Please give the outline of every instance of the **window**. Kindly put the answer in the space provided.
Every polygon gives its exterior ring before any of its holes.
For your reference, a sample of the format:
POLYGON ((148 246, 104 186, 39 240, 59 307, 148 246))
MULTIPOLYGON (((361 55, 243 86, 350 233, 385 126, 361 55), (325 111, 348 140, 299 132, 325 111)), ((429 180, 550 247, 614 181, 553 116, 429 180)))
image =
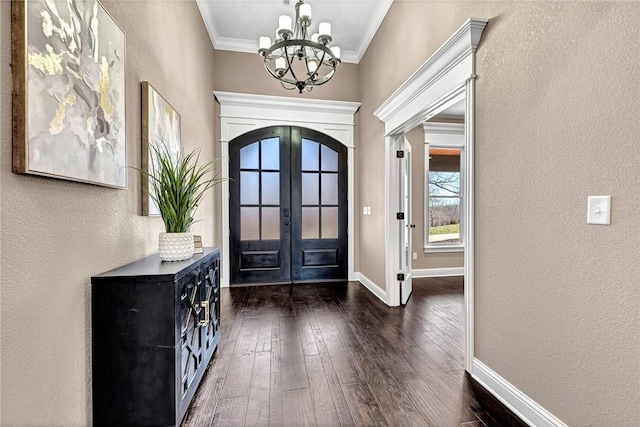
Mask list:
POLYGON ((441 148, 427 145, 428 149, 427 168, 427 212, 426 227, 427 231, 426 248, 437 247, 443 247, 462 244, 461 234, 462 194, 461 180, 462 160, 462 148, 441 148))
POLYGON ((424 252, 455 252, 464 250, 464 205, 465 201, 464 186, 465 142, 464 123, 455 123, 427 122, 423 124, 425 136, 425 168, 424 243, 424 252))

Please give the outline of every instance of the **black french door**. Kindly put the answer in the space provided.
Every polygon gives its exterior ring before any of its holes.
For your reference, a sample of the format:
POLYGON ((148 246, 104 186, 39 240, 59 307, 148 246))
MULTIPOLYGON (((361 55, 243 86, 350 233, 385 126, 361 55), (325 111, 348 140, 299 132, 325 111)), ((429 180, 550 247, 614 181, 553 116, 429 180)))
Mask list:
POLYGON ((346 147, 330 137, 310 129, 284 126, 256 130, 230 141, 230 250, 231 284, 282 283, 339 280, 347 280, 347 170, 346 147))

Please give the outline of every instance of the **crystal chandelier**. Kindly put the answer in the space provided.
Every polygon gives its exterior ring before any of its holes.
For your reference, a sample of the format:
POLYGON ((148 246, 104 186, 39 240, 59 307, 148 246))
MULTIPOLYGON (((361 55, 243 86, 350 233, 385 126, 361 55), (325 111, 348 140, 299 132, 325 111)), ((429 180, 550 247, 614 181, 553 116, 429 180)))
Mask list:
POLYGON ((300 94, 304 91, 310 92, 314 86, 319 86, 326 83, 334 76, 337 66, 341 63, 340 54, 340 48, 336 46, 329 47, 331 40, 331 24, 326 22, 320 22, 318 32, 309 36, 308 32, 312 21, 310 5, 301 0, 295 5, 296 15, 293 30, 291 17, 284 15, 279 17, 279 25, 273 45, 269 37, 259 37, 259 53, 263 58, 265 69, 274 77, 279 80, 284 88, 289 90, 298 89, 300 94))

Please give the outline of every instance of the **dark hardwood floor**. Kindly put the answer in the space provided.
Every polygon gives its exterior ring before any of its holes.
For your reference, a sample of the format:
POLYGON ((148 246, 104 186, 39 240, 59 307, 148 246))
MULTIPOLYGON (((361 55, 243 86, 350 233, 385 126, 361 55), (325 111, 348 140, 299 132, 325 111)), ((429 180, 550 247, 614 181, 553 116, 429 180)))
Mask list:
POLYGON ((184 422, 183 426, 341 426, 525 426, 522 422, 464 372, 464 335, 463 278, 414 279, 414 292, 405 308, 388 308, 358 282, 342 283, 247 287, 222 289, 222 335, 219 347, 199 388, 184 422))

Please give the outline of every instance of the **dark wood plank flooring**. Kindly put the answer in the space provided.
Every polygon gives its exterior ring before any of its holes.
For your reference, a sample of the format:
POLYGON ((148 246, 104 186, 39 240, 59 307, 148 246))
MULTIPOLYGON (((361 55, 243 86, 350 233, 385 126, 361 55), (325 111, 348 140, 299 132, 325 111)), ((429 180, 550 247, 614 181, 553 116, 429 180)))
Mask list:
POLYGON ((414 292, 407 306, 402 308, 387 307, 358 282, 342 283, 247 287, 222 289, 221 312, 222 334, 219 347, 199 388, 184 422, 184 426, 370 426, 526 426, 464 372, 464 315, 462 278, 414 279, 414 292))

